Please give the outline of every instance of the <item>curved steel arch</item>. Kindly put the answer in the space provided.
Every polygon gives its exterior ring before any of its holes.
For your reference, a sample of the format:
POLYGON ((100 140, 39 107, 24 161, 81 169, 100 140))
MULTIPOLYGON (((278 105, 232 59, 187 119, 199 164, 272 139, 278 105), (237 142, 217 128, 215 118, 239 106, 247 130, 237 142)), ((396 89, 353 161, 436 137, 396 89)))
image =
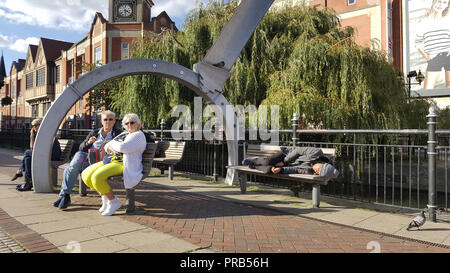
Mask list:
MULTIPOLYGON (((222 94, 223 85, 231 75, 229 72, 240 53, 257 26, 275 0, 243 0, 218 38, 208 52, 203 61, 194 65, 194 71, 179 65, 159 60, 145 59, 133 59, 115 62, 100 67, 83 76, 68 86, 52 105, 46 114, 40 127, 35 143, 32 158, 32 170, 34 189, 36 193, 48 193, 53 191, 50 175, 50 158, 52 141, 61 122, 67 113, 78 100, 97 85, 107 80, 122 76, 137 74, 151 74, 172 79, 190 88, 210 104, 216 105, 220 115, 224 118, 224 127, 227 140, 229 158, 228 161, 230 165, 238 165, 238 129, 236 115, 229 106, 230 104, 222 94)), ((226 181, 230 185, 237 180, 236 171, 228 169, 226 181)))
MULTIPOLYGON (((219 96, 213 93, 202 91, 202 86, 199 74, 185 67, 172 63, 159 60, 145 59, 130 59, 111 63, 98 68, 85 75, 66 88, 49 109, 41 125, 36 140, 32 160, 33 180, 35 192, 53 192, 50 176, 50 167, 49 163, 51 152, 51 146, 53 138, 60 124, 68 112, 79 99, 99 84, 107 80, 122 76, 140 74, 151 74, 172 79, 192 89, 196 94, 200 96, 208 103, 216 104, 222 111, 222 116, 227 117, 226 108, 221 106, 229 105, 228 101, 220 94, 219 96)), ((226 128, 231 124, 234 128, 234 118, 230 119, 225 119, 225 129, 228 134, 231 132, 226 128)), ((235 150, 233 141, 229 141, 228 146, 231 152, 235 150)), ((227 135, 227 139, 237 139, 233 136, 227 135)), ((236 160, 231 160, 229 164, 236 164, 236 160)))

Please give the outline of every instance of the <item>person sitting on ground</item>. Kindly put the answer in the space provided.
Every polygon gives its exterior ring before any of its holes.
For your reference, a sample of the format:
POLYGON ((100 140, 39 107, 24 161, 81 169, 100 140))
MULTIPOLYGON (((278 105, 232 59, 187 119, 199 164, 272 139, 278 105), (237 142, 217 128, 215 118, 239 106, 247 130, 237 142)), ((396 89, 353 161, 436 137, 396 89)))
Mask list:
POLYGON ((142 155, 146 148, 147 143, 144 133, 140 130, 141 124, 139 117, 135 114, 131 113, 124 116, 122 123, 126 131, 116 137, 105 145, 105 150, 108 154, 104 157, 103 161, 99 162, 88 167, 82 172, 82 178, 84 182, 88 187, 97 191, 102 198, 102 205, 99 211, 104 216, 110 216, 123 205, 114 195, 111 187, 107 181, 109 177, 123 175, 124 185, 126 189, 131 189, 139 183, 143 175, 142 155))
POLYGON ((77 181, 78 174, 89 165, 88 154, 88 149, 101 149, 105 143, 111 140, 123 132, 121 129, 114 128, 116 121, 116 116, 114 112, 107 110, 101 113, 101 120, 102 128, 98 129, 92 129, 84 141, 80 144, 78 153, 76 152, 69 165, 64 171, 61 189, 58 199, 52 205, 61 209, 66 209, 71 202, 70 195, 74 186, 77 181))
MULTIPOLYGON (((33 188, 31 167, 32 155, 36 137, 41 123, 43 119, 34 119, 31 124, 32 127, 30 131, 30 149, 26 150, 20 165, 19 169, 11 180, 12 181, 16 180, 18 177, 22 177, 25 172, 25 180, 22 185, 17 185, 16 189, 19 191, 29 191, 33 188)), ((60 144, 57 138, 55 138, 53 143, 52 150, 51 159, 52 161, 59 160, 61 156, 61 149, 60 144)))
POLYGON ((321 149, 313 147, 281 147, 281 151, 269 157, 258 157, 246 158, 241 164, 246 165, 253 169, 257 169, 267 174, 269 173, 280 174, 316 174, 324 177, 335 178, 340 174, 329 161, 329 160, 323 153, 321 149))

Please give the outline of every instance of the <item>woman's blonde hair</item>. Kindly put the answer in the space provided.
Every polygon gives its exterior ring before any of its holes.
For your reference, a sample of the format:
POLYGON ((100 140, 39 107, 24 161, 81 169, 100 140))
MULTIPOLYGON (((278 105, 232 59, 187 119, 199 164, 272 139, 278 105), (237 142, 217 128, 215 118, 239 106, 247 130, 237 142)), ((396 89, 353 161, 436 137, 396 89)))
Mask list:
POLYGON ((39 119, 34 119, 31 123, 32 126, 40 125, 42 121, 42 119, 38 118, 39 119))

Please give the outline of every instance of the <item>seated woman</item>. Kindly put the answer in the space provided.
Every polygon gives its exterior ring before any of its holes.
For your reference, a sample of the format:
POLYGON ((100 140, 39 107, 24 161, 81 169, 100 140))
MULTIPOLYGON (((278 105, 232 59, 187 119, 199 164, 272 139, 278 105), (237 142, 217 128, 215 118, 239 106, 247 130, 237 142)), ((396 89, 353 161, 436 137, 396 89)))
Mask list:
POLYGON ((146 148, 146 139, 144 133, 140 130, 141 124, 139 117, 135 114, 131 113, 126 115, 123 119, 122 124, 126 131, 117 136, 105 145, 105 150, 108 154, 104 157, 103 161, 94 164, 85 169, 82 173, 82 178, 85 184, 91 188, 96 190, 102 197, 102 206, 99 210, 103 216, 110 216, 123 205, 113 194, 111 186, 108 184, 107 179, 112 176, 123 175, 124 186, 127 190, 137 185, 142 178, 142 172, 143 168, 142 161, 142 155, 146 148))

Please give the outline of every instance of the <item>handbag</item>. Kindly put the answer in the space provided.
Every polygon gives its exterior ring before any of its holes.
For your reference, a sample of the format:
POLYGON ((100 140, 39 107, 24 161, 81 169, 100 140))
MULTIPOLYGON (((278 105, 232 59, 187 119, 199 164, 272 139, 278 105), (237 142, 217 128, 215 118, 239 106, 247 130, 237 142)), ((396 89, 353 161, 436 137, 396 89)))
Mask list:
POLYGON ((94 149, 94 148, 92 149, 88 149, 88 160, 90 165, 94 164, 100 161, 101 161, 100 156, 100 150, 98 149, 94 149))
POLYGON ((109 141, 104 141, 98 150, 94 148, 88 149, 88 160, 90 165, 98 162, 102 161, 105 155, 107 154, 104 148, 105 144, 109 141))

